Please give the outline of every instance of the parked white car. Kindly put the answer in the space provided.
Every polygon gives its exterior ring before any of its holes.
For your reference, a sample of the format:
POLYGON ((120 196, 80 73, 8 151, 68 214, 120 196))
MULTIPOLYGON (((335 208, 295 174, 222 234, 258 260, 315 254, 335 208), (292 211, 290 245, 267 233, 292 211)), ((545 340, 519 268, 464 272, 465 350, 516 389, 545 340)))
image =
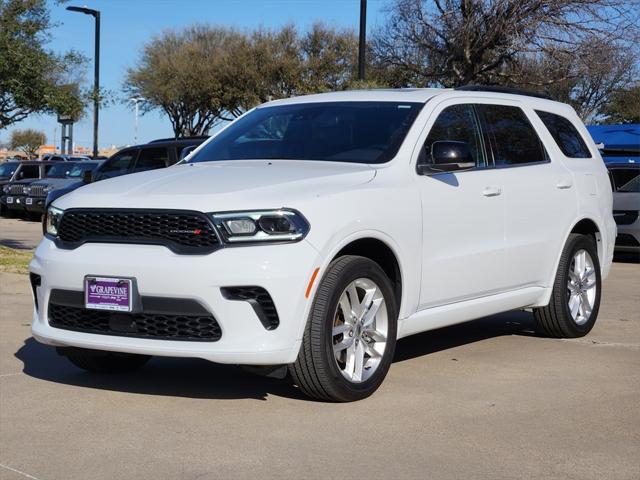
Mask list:
POLYGON ((55 201, 47 213, 46 233, 30 265, 35 304, 32 334, 41 342, 55 346, 77 366, 94 372, 119 372, 141 367, 151 355, 203 358, 214 362, 260 366, 286 366, 298 388, 314 398, 348 402, 370 396, 386 377, 398 338, 508 310, 531 308, 541 332, 552 337, 578 337, 589 333, 597 318, 603 280, 610 269, 616 232, 609 179, 598 150, 573 110, 567 105, 531 96, 471 88, 356 91, 315 95, 270 102, 249 111, 192 152, 187 161, 175 166, 90 184, 55 201))

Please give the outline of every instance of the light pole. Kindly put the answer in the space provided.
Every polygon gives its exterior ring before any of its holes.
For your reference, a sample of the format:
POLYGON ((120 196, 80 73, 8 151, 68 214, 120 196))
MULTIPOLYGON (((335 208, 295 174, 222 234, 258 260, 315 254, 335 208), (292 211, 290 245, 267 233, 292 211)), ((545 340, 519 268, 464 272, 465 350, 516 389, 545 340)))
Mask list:
POLYGON ((100 33, 100 12, 96 10, 83 7, 67 6, 67 10, 93 16, 95 20, 95 43, 94 66, 94 104, 93 127, 93 153, 94 159, 98 154, 98 136, 99 114, 99 71, 100 33))
POLYGON ((139 109, 138 104, 144 100, 144 98, 140 97, 134 97, 130 99, 134 104, 134 119, 135 117, 134 124, 134 145, 138 144, 137 143, 138 131, 138 117, 139 109))
POLYGON ((360 0, 360 15, 359 38, 358 70, 358 76, 359 80, 365 80, 366 42, 366 20, 367 0, 360 0))

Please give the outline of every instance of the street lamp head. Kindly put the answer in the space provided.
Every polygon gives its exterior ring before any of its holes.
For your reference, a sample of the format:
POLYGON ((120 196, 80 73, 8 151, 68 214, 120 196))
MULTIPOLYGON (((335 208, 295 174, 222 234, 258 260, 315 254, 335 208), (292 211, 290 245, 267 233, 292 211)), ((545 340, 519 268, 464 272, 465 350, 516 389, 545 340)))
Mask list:
POLYGON ((67 9, 65 10, 82 13, 96 17, 99 13, 99 11, 92 9, 91 9, 84 7, 69 6, 65 8, 67 9))

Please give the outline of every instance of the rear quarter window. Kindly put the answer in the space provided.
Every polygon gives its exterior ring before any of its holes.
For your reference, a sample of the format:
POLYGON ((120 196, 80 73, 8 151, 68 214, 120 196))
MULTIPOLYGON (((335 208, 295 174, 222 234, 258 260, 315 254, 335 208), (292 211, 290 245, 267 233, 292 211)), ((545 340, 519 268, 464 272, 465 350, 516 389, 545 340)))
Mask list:
POLYGON ((540 118, 558 146, 566 157, 573 158, 591 158, 592 156, 585 142, 571 121, 564 117, 553 113, 535 110, 537 114, 540 118))

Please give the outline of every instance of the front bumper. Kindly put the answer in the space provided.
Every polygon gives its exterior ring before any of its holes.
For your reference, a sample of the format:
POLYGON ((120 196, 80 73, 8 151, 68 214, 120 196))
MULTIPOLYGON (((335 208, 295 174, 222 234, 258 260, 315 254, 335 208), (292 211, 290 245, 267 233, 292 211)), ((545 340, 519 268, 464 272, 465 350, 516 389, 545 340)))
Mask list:
POLYGON ((31 272, 41 276, 41 285, 35 289, 39 308, 35 309, 32 330, 34 337, 42 343, 57 346, 73 346, 94 349, 163 356, 196 357, 222 363, 264 365, 292 363, 296 358, 312 297, 305 298, 306 288, 313 271, 320 263, 319 253, 306 241, 291 244, 229 248, 224 248, 207 255, 179 255, 162 246, 147 245, 85 244, 73 250, 63 250, 56 247, 53 241, 45 237, 38 247, 30 266, 31 272), (216 342, 196 342, 152 339, 96 334, 65 330, 51 327, 48 321, 48 304, 52 289, 82 291, 85 275, 98 275, 132 277, 136 279, 140 295, 147 296, 192 299, 198 301, 217 319, 222 331, 222 337, 216 342), (273 330, 266 330, 249 302, 226 299, 221 292, 222 286, 261 286, 268 291, 274 301, 280 320, 279 326, 273 330))
POLYGON ((26 205, 26 196, 22 195, 6 195, 2 197, 2 202, 6 208, 13 211, 17 211, 21 212, 25 211, 26 205))
POLYGON ((640 253, 640 217, 637 219, 633 224, 618 225, 617 230, 617 234, 615 246, 615 252, 634 253, 640 253))
POLYGON ((26 211, 33 213, 44 213, 45 207, 46 197, 27 197, 24 202, 24 207, 26 211))

